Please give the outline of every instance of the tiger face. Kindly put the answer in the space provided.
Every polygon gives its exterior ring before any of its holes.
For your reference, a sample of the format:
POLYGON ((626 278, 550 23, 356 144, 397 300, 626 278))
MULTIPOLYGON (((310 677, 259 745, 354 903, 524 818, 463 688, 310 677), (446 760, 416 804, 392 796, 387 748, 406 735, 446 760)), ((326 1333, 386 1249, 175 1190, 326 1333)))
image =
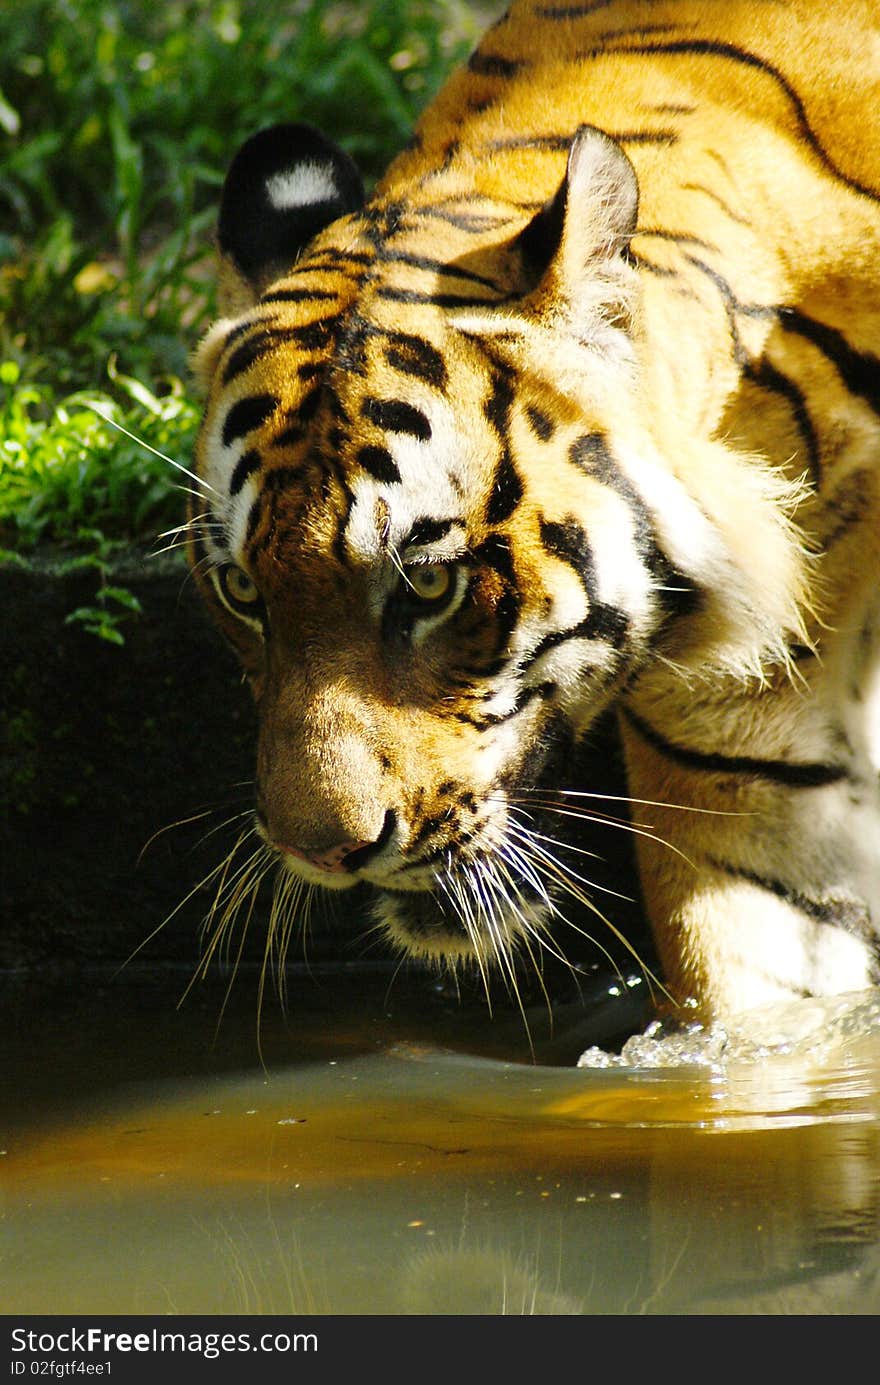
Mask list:
MULTIPOLYGON (((620 252, 632 227, 636 190, 630 164, 610 141, 591 131, 580 148, 581 178, 616 186, 618 202, 600 243, 579 245, 578 254, 601 261, 609 299, 596 314, 594 338, 576 347, 596 365, 587 391, 561 388, 540 350, 556 300, 566 195, 575 171, 547 211, 512 232, 506 215, 463 264, 444 273, 453 286, 480 284, 482 300, 438 303, 435 261, 402 249, 403 282, 370 273, 375 213, 352 210, 313 243, 286 275, 264 287, 250 309, 215 328, 202 349, 200 367, 210 386, 197 463, 209 508, 195 518, 193 560, 202 588, 245 665, 260 710, 256 815, 260 835, 288 872, 312 885, 340 891, 366 881, 378 890, 377 910, 392 940, 407 951, 435 959, 507 957, 517 939, 542 928, 554 910, 548 878, 555 867, 537 857, 530 798, 631 673, 671 604, 664 586, 673 569, 641 529, 623 473, 617 474, 600 395, 611 354, 626 368, 629 273, 620 252), (521 324, 498 314, 497 301, 517 298, 521 324)), ((265 183, 285 179, 287 202, 308 192, 299 142, 318 138, 297 128, 271 137, 286 140, 284 169, 263 170, 265 183)), ((326 184, 342 204, 338 151, 321 146, 326 184)), ((407 247, 425 233, 415 218, 391 236, 407 247)), ((239 160, 260 160, 265 134, 239 160)), ((679 572, 677 597, 694 595, 692 584, 679 572)), ((234 241, 226 256, 247 260, 234 241)))

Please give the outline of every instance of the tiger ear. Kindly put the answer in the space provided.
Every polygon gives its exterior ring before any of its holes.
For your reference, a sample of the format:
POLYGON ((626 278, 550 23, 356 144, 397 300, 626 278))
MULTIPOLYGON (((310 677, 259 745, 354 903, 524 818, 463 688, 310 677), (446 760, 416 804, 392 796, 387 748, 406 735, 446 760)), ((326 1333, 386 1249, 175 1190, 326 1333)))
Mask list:
POLYGON ((590 126, 581 126, 576 133, 570 147, 565 177, 553 199, 535 216, 518 238, 524 266, 534 287, 534 305, 557 313, 562 303, 569 305, 572 319, 589 327, 589 318, 597 309, 605 322, 626 325, 635 281, 628 260, 628 244, 636 229, 639 195, 636 172, 620 145, 602 131, 590 126))
POLYGON ((218 241, 222 257, 221 312, 236 312, 250 305, 272 280, 289 269, 307 243, 335 219, 358 209, 364 201, 363 183, 354 162, 336 144, 309 125, 288 123, 265 128, 243 144, 233 159, 223 187, 218 226, 218 241))

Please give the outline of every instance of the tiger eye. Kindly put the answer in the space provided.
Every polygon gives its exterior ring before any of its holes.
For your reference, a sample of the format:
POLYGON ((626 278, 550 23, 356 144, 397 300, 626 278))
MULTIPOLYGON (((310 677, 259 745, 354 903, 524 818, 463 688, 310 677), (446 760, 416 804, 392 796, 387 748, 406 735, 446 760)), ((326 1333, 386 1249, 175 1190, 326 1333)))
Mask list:
POLYGON ((240 607, 252 607, 261 599, 256 585, 245 571, 236 565, 230 564, 219 570, 218 580, 222 593, 233 606, 240 607))
POLYGON ((440 564, 425 564, 411 566, 407 571, 407 581, 414 596, 424 603, 435 603, 441 601, 449 594, 452 584, 452 574, 447 566, 440 564))

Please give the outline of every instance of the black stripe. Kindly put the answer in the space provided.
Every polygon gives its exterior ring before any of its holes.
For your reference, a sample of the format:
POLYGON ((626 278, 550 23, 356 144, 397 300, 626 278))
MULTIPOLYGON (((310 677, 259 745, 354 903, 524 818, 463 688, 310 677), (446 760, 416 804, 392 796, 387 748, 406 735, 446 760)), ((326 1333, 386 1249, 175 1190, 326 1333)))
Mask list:
POLYGON ((386 359, 391 366, 401 372, 423 380, 439 389, 445 389, 447 385, 447 372, 443 357, 439 351, 425 339, 411 334, 399 333, 390 337, 386 346, 386 359))
POLYGON ((482 96, 478 98, 472 96, 467 99, 466 106, 466 111, 478 115, 484 113, 496 105, 501 96, 497 93, 491 97, 482 96))
POLYGON ((872 479, 867 471, 861 470, 849 475, 831 496, 826 506, 826 512, 834 516, 835 520, 833 526, 822 535, 822 549, 826 552, 836 543, 861 523, 870 509, 872 501, 872 479))
POLYGON ((621 144, 655 144, 663 146, 671 146, 679 142, 680 134, 676 129, 658 129, 647 131, 621 131, 609 130, 605 132, 611 138, 621 144))
POLYGON ((256 331, 231 354, 223 370, 222 381, 224 385, 228 384, 266 354, 278 341, 278 333, 272 329, 256 331))
POLYGON ((265 473, 262 485, 263 492, 269 494, 275 494, 289 489, 301 479, 301 470, 297 467, 283 465, 272 468, 265 473))
POLYGON ((431 425, 425 414, 419 409, 401 400, 384 400, 368 397, 362 403, 362 413, 379 427, 391 432, 412 435, 422 441, 430 440, 432 433, 431 425))
POLYGON ((225 419, 222 432, 222 441, 224 446, 229 446, 235 441, 261 426, 278 407, 279 401, 276 396, 267 393, 245 397, 230 407, 225 419))
POLYGON ((516 75, 526 64, 519 60, 508 59, 499 55, 487 54, 477 51, 471 55, 467 65, 469 71, 475 74, 497 77, 510 78, 516 75))
POLYGON ((515 396, 510 369, 496 368, 492 373, 491 390, 484 403, 483 410, 485 416, 503 444, 508 441, 510 416, 515 396))
POLYGON ((765 876, 710 856, 706 860, 711 867, 728 876, 743 880, 774 895, 811 919, 838 927, 844 931, 876 946, 878 941, 872 928, 870 916, 864 904, 852 899, 836 898, 817 900, 798 891, 777 878, 765 876))
POLYGON ((810 341, 833 363, 850 393, 864 399, 875 413, 880 413, 880 358, 873 354, 856 350, 839 330, 809 317, 798 310, 790 308, 781 308, 779 312, 779 321, 784 330, 794 332, 810 341))
POLYGON ((401 482, 400 473, 393 458, 388 450, 378 446, 368 445, 363 447, 358 451, 357 460, 362 467, 377 480, 384 482, 401 482))
POLYGON ((737 299, 729 283, 718 271, 694 256, 688 254, 687 261, 708 278, 718 289, 726 309, 732 338, 734 359, 741 367, 750 359, 742 344, 736 320, 736 313, 758 320, 778 319, 780 310, 774 305, 745 303, 737 299))
POLYGON ((797 384, 764 358, 756 365, 746 365, 744 375, 759 386, 783 397, 790 407, 803 442, 813 484, 818 488, 821 480, 821 468, 818 438, 807 405, 806 397, 797 384))
POLYGON ((784 92, 793 107, 803 138, 825 167, 844 184, 858 193, 875 201, 879 200, 877 190, 844 173, 835 163, 822 145, 809 123, 803 102, 794 87, 778 68, 758 55, 736 45, 708 39, 680 39, 637 44, 623 44, 593 51, 585 56, 600 57, 609 53, 628 54, 694 54, 724 58, 760 71, 774 80, 784 92))
POLYGON ((257 327, 263 326, 263 318, 247 317, 230 329, 225 338, 222 349, 226 352, 233 342, 246 333, 257 327))
POLYGON ((557 685, 552 682, 545 682, 535 686, 521 689, 516 698, 513 706, 508 712, 481 716, 465 712, 454 712, 452 718, 481 731, 490 730, 520 715, 535 699, 546 700, 553 697, 557 691, 557 685))
POLYGON ((577 574, 591 603, 597 599, 597 587, 593 555, 585 529, 570 515, 564 522, 550 521, 542 518, 540 522, 540 535, 542 544, 548 553, 571 566, 577 574))
POLYGON ((617 651, 625 645, 629 624, 628 616, 617 608, 598 602, 591 606, 588 616, 576 626, 549 633, 539 643, 518 665, 521 672, 525 672, 549 651, 573 640, 598 641, 609 644, 617 651))
POLYGON ((435 273, 442 276, 457 278, 482 285, 501 295, 503 289, 492 279, 456 264, 443 262, 432 257, 397 251, 387 251, 377 256, 382 262, 401 264, 435 273))
POLYGON ((593 553, 585 529, 572 517, 568 517, 563 523, 541 520, 540 527, 541 541, 547 552, 571 566, 577 574, 584 588, 588 603, 588 615, 578 626, 548 634, 529 658, 531 663, 548 649, 572 638, 600 639, 608 642, 618 649, 624 644, 629 628, 629 620, 625 612, 599 600, 593 553))
POLYGON ((414 546, 435 543, 447 535, 455 523, 463 525, 463 521, 450 519, 441 520, 431 517, 422 517, 415 521, 403 543, 399 546, 403 550, 414 546))
POLYGON ((536 17, 554 20, 567 20, 585 17, 614 4, 617 0, 592 0, 592 3, 566 6, 540 6, 536 8, 536 17))
POLYGON ((491 714, 483 717, 479 723, 480 729, 486 729, 500 725, 521 714, 530 703, 537 699, 545 701, 553 697, 557 692, 557 685, 551 681, 547 681, 532 687, 522 689, 517 695, 514 706, 506 713, 491 714))
MULTIPOLYGON (((667 279, 680 277, 679 271, 668 266, 661 266, 645 258, 630 247, 628 252, 631 260, 639 269, 667 279)), ((686 295, 695 300, 696 296, 691 293, 686 295)))
POLYGON ((312 322, 289 329, 287 338, 305 350, 320 350, 329 344, 333 333, 340 323, 340 317, 337 313, 326 318, 317 319, 312 322))
POLYGON ((483 406, 484 415, 497 435, 501 444, 501 453, 486 509, 485 522, 489 525, 501 524, 509 519, 522 499, 523 485, 510 452, 509 443, 510 418, 515 395, 509 371, 497 369, 493 372, 491 391, 483 406))
POLYGON ((697 113, 698 106, 690 104, 666 102, 658 102, 654 103, 650 103, 647 109, 657 113, 679 115, 689 115, 697 113))
POLYGON ((697 246, 704 250, 717 251, 717 246, 702 239, 690 233, 661 228, 644 228, 640 226, 637 232, 639 237, 645 236, 668 241, 673 243, 697 246))
POLYGON ((717 204, 728 218, 740 225, 748 226, 752 224, 748 217, 736 213, 718 193, 700 183, 686 183, 681 185, 683 190, 690 190, 698 192, 708 197, 717 204))
POLYGON ((665 757, 686 767, 706 772, 752 776, 793 788, 808 788, 821 787, 846 780, 848 772, 842 767, 828 764, 767 760, 746 756, 728 756, 715 752, 703 752, 671 742, 629 708, 623 708, 623 714, 644 740, 665 757))
POLYGON ((551 133, 553 134, 512 136, 494 139, 486 143, 486 148, 493 151, 501 151, 509 149, 545 149, 553 151, 564 151, 570 148, 573 138, 573 133, 551 133))
POLYGON ((227 384, 272 350, 291 342, 304 350, 319 350, 328 345, 334 329, 340 320, 337 314, 308 323, 288 328, 271 327, 258 330, 235 350, 229 358, 223 372, 223 382, 227 384))
MULTIPOLYGON (((485 148, 499 152, 518 149, 542 149, 550 151, 564 151, 570 148, 574 138, 575 131, 568 132, 502 137, 487 142, 485 148)), ((680 135, 675 129, 662 128, 655 130, 604 130, 608 137, 621 144, 655 144, 667 146, 677 143, 680 135)))
POLYGON ((520 599, 510 543, 506 535, 497 532, 489 535, 475 550, 474 557, 477 564, 482 564, 496 572, 502 581, 503 589, 494 609, 494 617, 497 629, 496 654, 505 647, 518 619, 520 608, 520 599))
POLYGON ((485 512, 485 523, 490 526, 498 525, 507 521, 515 511, 522 498, 523 492, 523 483, 511 456, 509 449, 505 446, 498 464, 485 512))
POLYGON ((424 218, 435 219, 463 230, 478 233, 503 227, 509 223, 510 217, 453 211, 441 205, 419 207, 419 215, 424 218))
MULTIPOLYGON (((321 402, 325 395, 325 389, 323 384, 317 384, 304 397, 296 409, 296 416, 301 424, 307 424, 312 420, 317 412, 321 402)), ((331 399, 331 391, 326 390, 326 398, 331 399)))
POLYGON ((338 294, 331 291, 315 288, 274 289, 262 295, 259 301, 265 303, 323 301, 338 300, 338 294))
POLYGON ((459 152, 460 148, 460 141, 457 137, 448 140, 446 144, 441 147, 438 166, 438 169, 445 169, 451 164, 459 152))
POLYGON ((526 408, 526 416, 532 429, 539 440, 546 442, 551 438, 555 430, 555 425, 552 419, 536 406, 530 405, 526 408))
POLYGON ((294 412, 290 415, 291 420, 285 428, 273 437, 271 445, 273 449, 281 449, 289 447, 302 440, 306 435, 294 412))
POLYGON ((469 297, 464 295, 432 293, 389 285, 379 285, 375 290, 375 297, 387 301, 432 306, 451 309, 462 308, 483 308, 505 302, 506 298, 469 297))
POLYGON ((248 546, 252 541, 258 528, 262 511, 262 494, 259 494, 251 506, 248 516, 246 528, 245 541, 248 546))
POLYGON ((325 268, 336 270, 342 266, 346 267, 350 264, 365 266, 374 262, 371 252, 348 250, 330 246, 301 262, 299 271, 304 273, 317 272, 325 268))
POLYGON ((635 546, 652 576, 658 601, 669 616, 687 616, 693 614, 702 602, 703 594, 691 578, 677 567, 659 545, 650 511, 630 480, 619 466, 604 435, 597 432, 580 436, 571 444, 569 456, 574 464, 619 494, 632 513, 635 546))
POLYGON ((596 36, 603 45, 618 42, 622 39, 645 38, 653 34, 674 34, 679 26, 669 23, 642 24, 634 27, 601 30, 596 36))
POLYGON ((229 487, 230 497, 238 494, 250 476, 261 468, 261 454, 255 449, 251 449, 243 454, 239 459, 233 471, 229 487))

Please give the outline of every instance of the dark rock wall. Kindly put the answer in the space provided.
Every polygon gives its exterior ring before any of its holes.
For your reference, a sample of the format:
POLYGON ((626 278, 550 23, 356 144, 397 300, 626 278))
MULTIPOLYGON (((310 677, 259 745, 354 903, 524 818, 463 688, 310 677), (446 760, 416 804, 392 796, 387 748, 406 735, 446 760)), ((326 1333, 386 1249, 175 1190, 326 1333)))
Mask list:
MULTIPOLYGON (((95 572, 66 573, 58 562, 0 568, 3 615, 0 642, 3 731, 2 794, 0 968, 123 960, 154 931, 224 853, 222 832, 198 843, 222 819, 249 806, 254 714, 233 657, 208 622, 181 562, 130 556, 111 579, 137 595, 144 613, 124 623, 125 646, 112 645, 64 620, 71 610, 94 601, 95 572), (209 815, 187 825, 171 825, 208 810, 209 815)), ((198 954, 197 931, 210 898, 201 890, 144 948, 144 960, 191 959, 198 954)))

